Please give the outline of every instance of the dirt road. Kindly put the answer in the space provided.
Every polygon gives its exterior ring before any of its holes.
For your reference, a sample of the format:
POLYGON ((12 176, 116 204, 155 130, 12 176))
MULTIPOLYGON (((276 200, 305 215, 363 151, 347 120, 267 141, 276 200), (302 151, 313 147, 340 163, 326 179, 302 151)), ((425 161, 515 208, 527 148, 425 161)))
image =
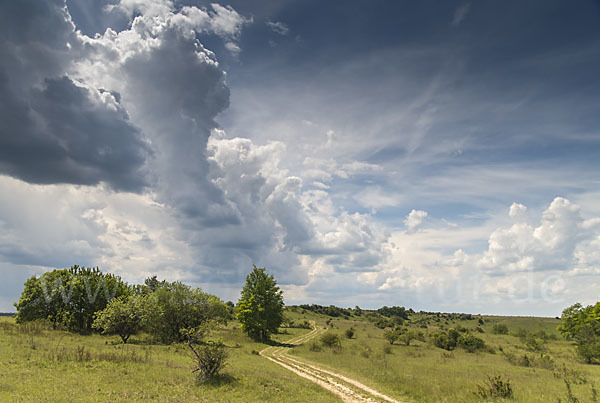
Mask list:
POLYGON ((296 357, 291 357, 288 353, 291 348, 295 345, 299 345, 321 335, 326 329, 317 327, 312 321, 314 329, 308 333, 291 339, 285 342, 292 347, 271 346, 264 349, 259 353, 264 357, 300 376, 313 382, 339 396, 344 402, 369 403, 381 402, 400 403, 399 401, 389 397, 355 380, 329 370, 320 367, 315 364, 307 362, 296 357))

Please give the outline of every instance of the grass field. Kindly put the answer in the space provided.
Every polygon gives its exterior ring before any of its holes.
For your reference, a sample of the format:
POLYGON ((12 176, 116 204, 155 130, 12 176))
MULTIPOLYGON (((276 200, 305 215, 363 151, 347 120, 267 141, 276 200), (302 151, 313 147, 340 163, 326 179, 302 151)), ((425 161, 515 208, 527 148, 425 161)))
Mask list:
MULTIPOLYGON (((342 350, 323 349, 319 352, 311 351, 308 344, 294 349, 292 354, 321 364, 374 387, 382 392, 399 398, 406 397, 418 402, 475 402, 483 400, 476 393, 478 384, 484 385, 488 376, 500 375, 505 379, 509 380, 514 392, 514 400, 521 402, 549 402, 568 401, 565 377, 572 387, 572 394, 582 402, 593 402, 592 387, 600 389, 600 366, 585 365, 577 361, 573 346, 561 338, 556 330, 560 320, 551 318, 511 317, 484 317, 483 333, 472 332, 485 341, 487 346, 492 347, 491 351, 472 353, 457 349, 450 352, 437 348, 426 342, 413 341, 410 346, 391 344, 383 338, 384 331, 365 321, 331 320, 329 327, 342 337, 342 350), (512 333, 524 329, 530 332, 545 331, 552 340, 548 340, 539 351, 529 351, 518 336, 490 334, 494 323, 505 323, 512 333), (344 331, 350 327, 355 328, 355 335, 352 339, 344 338, 344 331)), ((460 326, 472 329, 477 325, 477 320, 442 320, 441 325, 447 328, 460 326)), ((418 328, 426 333, 439 329, 438 322, 429 319, 428 329, 418 328)), ((414 314, 413 320, 423 319, 414 314)))
MULTIPOLYGON (((338 400, 332 395, 313 384, 298 377, 252 352, 261 349, 264 345, 252 342, 232 326, 219 333, 229 347, 230 360, 223 376, 209 383, 197 385, 191 372, 192 361, 183 345, 168 346, 137 344, 119 345, 117 338, 96 335, 84 336, 46 329, 38 325, 15 325, 13 318, 0 318, 0 402, 62 402, 135 401, 194 402, 238 402, 261 401, 299 402, 314 401, 333 402, 338 400)), ((306 331, 298 329, 290 329, 290 334, 276 335, 283 340, 306 331)), ((144 342, 138 338, 132 341, 144 342)))
MULTIPOLYGON (((42 324, 17 325, 11 317, 1 317, 0 322, 0 401, 20 402, 41 401, 157 401, 256 402, 263 401, 286 402, 324 402, 339 401, 334 395, 255 354, 266 346, 253 342, 238 330, 235 322, 215 333, 228 347, 230 357, 224 375, 210 382, 197 384, 191 371, 192 361, 184 345, 149 345, 144 335, 134 336, 131 344, 121 345, 116 336, 109 337, 97 335, 84 336, 50 329, 42 324)), ((581 402, 593 402, 593 388, 600 388, 600 366, 586 365, 577 361, 572 344, 559 337, 556 331, 559 320, 550 318, 481 317, 483 324, 478 326, 478 319, 466 320, 422 314, 411 315, 410 325, 426 334, 451 327, 466 328, 486 341, 487 350, 471 354, 461 349, 447 351, 433 346, 430 342, 414 341, 409 345, 390 345, 383 337, 384 332, 362 316, 358 318, 338 319, 292 307, 285 312, 287 316, 297 322, 312 320, 338 334, 342 339, 342 350, 325 348, 311 352, 310 342, 292 349, 291 354, 354 378, 384 393, 404 401, 429 402, 469 402, 484 401, 476 393, 489 376, 500 375, 509 381, 514 392, 514 402, 568 402, 567 380, 573 395, 581 402), (539 344, 539 351, 531 351, 516 334, 521 329, 534 332, 545 331, 547 341, 539 344), (495 323, 504 323, 509 327, 510 334, 491 334, 495 323), (350 326, 356 330, 351 340, 343 335, 350 326), (476 327, 481 327, 484 333, 474 332, 476 327)), ((273 338, 279 342, 304 333, 307 329, 287 328, 273 338)))

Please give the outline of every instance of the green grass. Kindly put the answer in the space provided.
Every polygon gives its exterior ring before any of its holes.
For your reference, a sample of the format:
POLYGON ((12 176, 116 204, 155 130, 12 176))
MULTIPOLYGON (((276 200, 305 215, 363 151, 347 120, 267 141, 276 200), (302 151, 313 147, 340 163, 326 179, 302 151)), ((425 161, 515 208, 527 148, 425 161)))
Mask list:
MULTIPOLYGON (((410 346, 398 345, 391 346, 383 337, 384 331, 365 321, 333 319, 331 331, 337 332, 342 338, 342 352, 324 349, 320 352, 311 351, 307 345, 294 348, 292 354, 321 364, 374 387, 382 392, 398 398, 407 398, 420 402, 476 402, 481 400, 476 394, 478 384, 484 384, 488 376, 500 375, 509 380, 514 392, 516 402, 557 402, 559 398, 566 402, 567 391, 564 380, 563 365, 567 368, 567 379, 570 383, 574 394, 583 402, 592 401, 592 385, 600 389, 600 366, 582 364, 576 360, 573 346, 559 337, 555 327, 560 323, 557 319, 544 318, 496 317, 484 317, 484 333, 471 332, 482 339, 496 352, 468 353, 460 348, 450 352, 437 348, 426 342, 413 341, 410 346), (557 340, 547 340, 543 351, 532 352, 528 350, 519 337, 512 335, 493 335, 491 330, 494 323, 506 323, 511 333, 523 328, 533 333, 542 330, 557 340), (356 330, 354 339, 344 338, 344 331, 351 326, 356 330), (524 355, 528 356, 530 367, 521 366, 519 361, 524 355), (390 353, 383 351, 387 346, 390 353), (513 357, 513 363, 506 357, 513 357)), ((470 329, 477 327, 478 320, 446 321, 435 322, 435 318, 430 317, 428 328, 414 327, 428 334, 439 329, 440 325, 446 328, 460 326, 470 329)), ((411 319, 426 323, 427 315, 415 315, 411 319)), ((325 325, 322 317, 320 323, 325 325)))
MULTIPOLYGON (((299 402, 328 402, 339 401, 335 396, 256 354, 267 345, 252 341, 237 329, 236 322, 216 332, 213 336, 223 340, 228 347, 230 358, 223 376, 208 383, 197 384, 191 370, 193 363, 184 345, 151 345, 143 335, 132 337, 132 344, 122 345, 117 337, 94 335, 84 336, 50 329, 40 324, 16 325, 13 318, 1 317, 0 322, 0 401, 22 402, 117 401, 255 402, 262 401, 299 402)), ((468 353, 460 349, 449 352, 435 347, 429 342, 413 341, 410 346, 390 345, 383 337, 384 330, 377 328, 363 316, 345 319, 328 317, 293 308, 286 310, 286 315, 297 323, 312 319, 340 335, 343 348, 338 352, 324 347, 321 352, 310 350, 309 343, 294 348, 291 353, 353 378, 399 400, 421 402, 478 402, 477 385, 483 385, 488 376, 500 375, 511 382, 515 402, 567 402, 566 378, 579 402, 592 402, 592 384, 600 390, 600 366, 587 365, 577 361, 572 343, 562 339, 556 330, 559 320, 550 318, 482 316, 484 333, 476 332, 479 316, 472 320, 454 320, 450 317, 422 314, 412 315, 409 326, 429 334, 442 328, 465 327, 491 347, 491 351, 468 353), (542 345, 543 351, 529 351, 521 338, 515 336, 521 328, 529 332, 544 331, 549 339, 542 345), (496 335, 491 332, 494 323, 505 323, 509 329, 509 335, 496 335), (349 340, 344 333, 351 325, 355 330, 355 337, 349 340), (523 366, 525 355, 529 366, 523 366)), ((305 329, 283 329, 283 334, 274 335, 275 341, 283 341, 309 331, 305 329)))
MULTIPOLYGON (((262 349, 265 345, 253 342, 231 326, 217 334, 229 347, 230 358, 223 376, 209 383, 197 384, 191 371, 192 361, 183 345, 166 346, 139 344, 118 345, 117 337, 107 337, 96 335, 84 336, 58 331, 53 331, 38 325, 21 326, 14 324, 13 318, 0 318, 0 401, 21 402, 62 402, 73 401, 86 402, 109 401, 232 402, 267 401, 296 402, 316 401, 331 402, 337 401, 330 393, 251 352, 262 349)), ((290 328, 290 334, 276 336, 286 339, 307 331, 290 328)), ((133 342, 144 342, 140 337, 133 342)))

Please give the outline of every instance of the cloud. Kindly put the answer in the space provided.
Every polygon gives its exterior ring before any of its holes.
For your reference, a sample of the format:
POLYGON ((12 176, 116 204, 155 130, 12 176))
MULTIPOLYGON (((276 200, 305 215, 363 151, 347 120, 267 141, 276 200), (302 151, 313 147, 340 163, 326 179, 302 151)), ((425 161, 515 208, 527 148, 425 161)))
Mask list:
POLYGON ((404 223, 407 228, 407 232, 412 233, 418 230, 428 215, 427 211, 413 209, 407 216, 404 223))
POLYGON ((232 42, 226 42, 224 47, 234 55, 238 55, 241 51, 241 48, 236 43, 232 42))
POLYGON ((0 73, 0 172, 33 183, 66 183, 93 185, 103 182, 118 190, 139 191, 147 184, 144 167, 149 150, 138 128, 131 122, 127 113, 119 101, 119 95, 75 81, 67 75, 81 48, 81 42, 61 1, 38 3, 25 1, 17 5, 21 11, 14 10, 15 4, 9 2, 2 5, 2 15, 9 18, 4 21, 1 28, 3 41, 0 47, 1 68, 0 73), (29 32, 22 30, 30 26, 29 32))
MULTIPOLYGON (((597 236, 599 227, 595 220, 585 220, 581 217, 580 208, 566 199, 557 196, 543 213, 540 224, 535 227, 522 220, 518 220, 509 228, 499 228, 490 235, 488 250, 484 252, 478 263, 486 272, 502 272, 545 271, 554 270, 567 271, 572 267, 576 254, 584 257, 587 253, 587 244, 597 236)), ((517 212, 523 218, 525 207, 514 203, 510 210, 510 215, 514 218, 517 212)))
POLYGON ((470 9, 471 5, 469 2, 458 7, 455 11, 454 16, 452 21, 452 25, 455 27, 461 26, 460 25, 466 17, 470 9))
POLYGON ((288 34, 289 32, 289 27, 285 24, 281 22, 277 22, 267 21, 266 24, 272 31, 280 35, 284 36, 288 34))

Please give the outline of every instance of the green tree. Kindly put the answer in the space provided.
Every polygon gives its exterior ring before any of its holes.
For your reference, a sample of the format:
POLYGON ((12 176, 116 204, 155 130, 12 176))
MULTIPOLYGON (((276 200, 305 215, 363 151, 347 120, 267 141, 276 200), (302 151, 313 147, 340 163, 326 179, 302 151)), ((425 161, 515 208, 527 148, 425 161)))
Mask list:
POLYGON ((284 318, 283 313, 284 300, 283 302, 283 293, 277 285, 273 275, 269 275, 265 272, 266 268, 259 268, 253 265, 253 270, 246 278, 246 284, 241 292, 241 296, 238 302, 237 317, 241 324, 241 328, 252 338, 256 340, 267 340, 270 334, 276 333, 284 318))
POLYGON ((141 330, 146 317, 147 299, 147 295, 135 295, 137 296, 122 297, 114 299, 108 304, 106 308, 96 313, 96 317, 93 323, 93 327, 105 334, 118 334, 125 344, 131 336, 141 330))
POLYGON ((565 309, 561 316, 561 325, 557 328, 567 339, 575 341, 577 345, 576 350, 578 355, 587 363, 592 363, 600 361, 600 301, 594 305, 591 305, 584 308, 581 304, 575 304, 565 309))
POLYGON ((75 265, 68 269, 55 270, 45 273, 38 277, 34 276, 27 280, 19 301, 15 306, 17 310, 17 322, 21 323, 38 319, 46 319, 51 321, 55 327, 59 324, 63 325, 70 330, 80 332, 91 332, 94 313, 105 308, 109 301, 116 297, 130 294, 130 289, 119 277, 111 274, 104 274, 97 268, 86 268, 75 265))
POLYGON ((398 341, 401 335, 402 335, 401 331, 397 329, 392 329, 394 330, 388 330, 384 332, 384 337, 389 343, 393 345, 395 343, 394 342, 398 341))
POLYGON ((218 297, 204 292, 199 288, 194 289, 180 282, 167 283, 163 282, 152 292, 147 300, 148 324, 148 331, 162 342, 168 344, 185 340, 183 329, 197 328, 212 320, 219 322, 225 322, 228 316, 228 310, 226 306, 218 297))

